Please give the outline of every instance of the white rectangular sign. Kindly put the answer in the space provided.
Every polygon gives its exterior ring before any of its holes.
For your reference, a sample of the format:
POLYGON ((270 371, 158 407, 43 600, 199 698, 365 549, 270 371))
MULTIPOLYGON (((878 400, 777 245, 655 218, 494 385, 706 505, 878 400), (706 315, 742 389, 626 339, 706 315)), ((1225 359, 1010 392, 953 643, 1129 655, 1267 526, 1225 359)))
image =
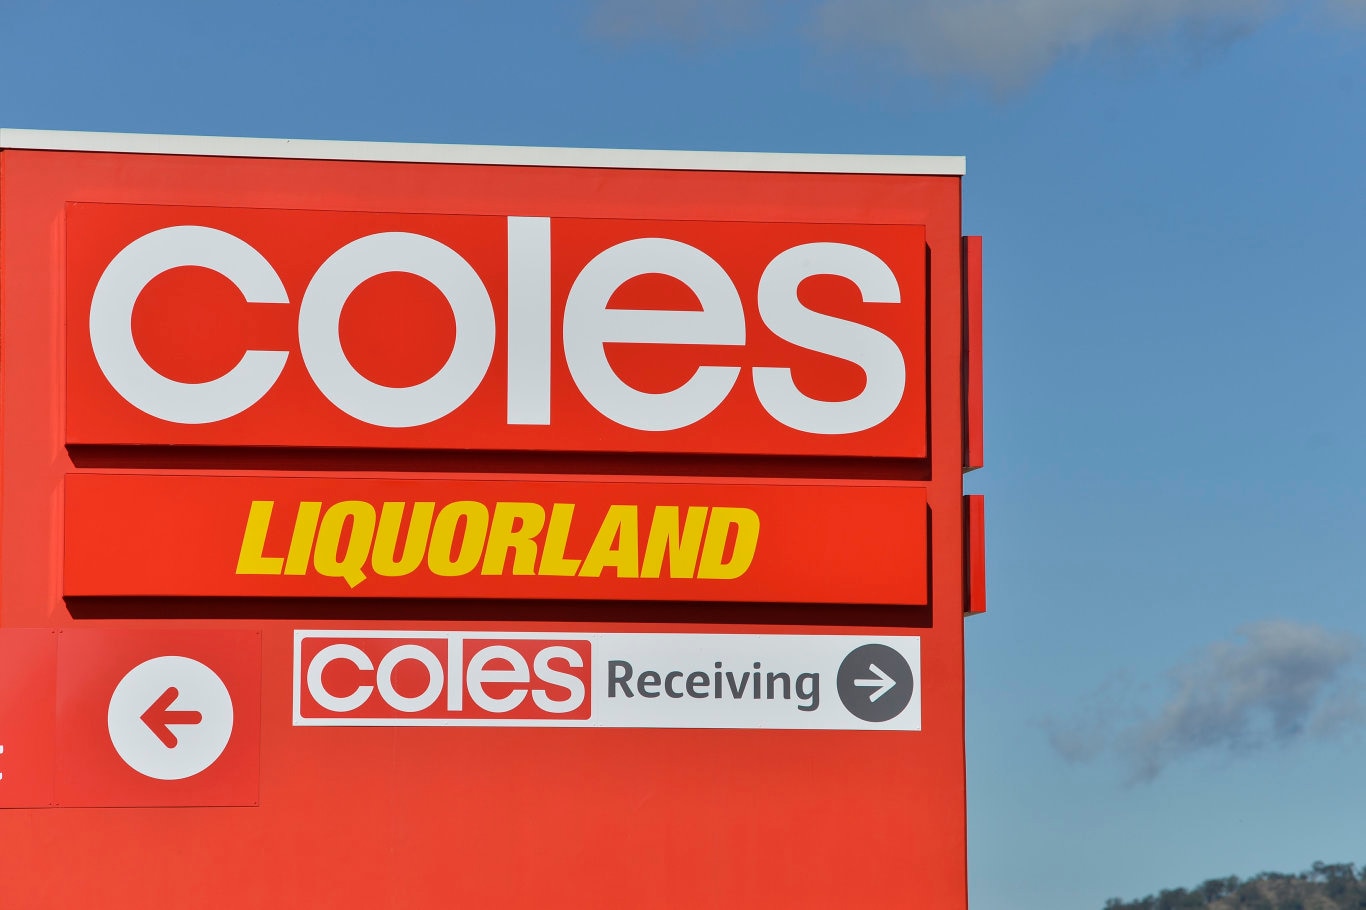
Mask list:
POLYGON ((424 631, 296 630, 294 643, 293 718, 295 726, 594 726, 598 727, 885 730, 918 731, 921 727, 920 638, 915 636, 424 631))

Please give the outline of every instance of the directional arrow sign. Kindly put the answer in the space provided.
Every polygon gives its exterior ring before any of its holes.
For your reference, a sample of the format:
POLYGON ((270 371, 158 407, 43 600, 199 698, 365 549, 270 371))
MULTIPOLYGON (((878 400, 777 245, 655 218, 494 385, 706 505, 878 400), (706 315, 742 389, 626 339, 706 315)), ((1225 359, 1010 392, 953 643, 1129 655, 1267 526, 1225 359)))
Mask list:
POLYGON ((875 675, 874 679, 863 678, 854 680, 854 685, 861 687, 876 687, 876 691, 869 694, 869 702, 875 702, 896 685, 896 681, 874 663, 870 663, 868 669, 875 675))
MULTIPOLYGON (((259 803, 261 632, 237 629, 81 628, 53 631, 57 643, 54 754, 45 761, 54 805, 66 807, 249 806, 259 803)), ((6 744, 0 799, 14 769, 9 752, 27 754, 32 745, 9 734, 0 709, 0 741, 6 744)), ((3 656, 0 652, 0 683, 5 679, 3 656)))
POLYGON ((840 701, 850 713, 861 720, 873 723, 883 723, 900 715, 910 702, 915 689, 914 674, 906 658, 897 650, 885 644, 869 643, 856 648, 843 659, 837 674, 837 691, 840 701))
POLYGON ((156 780, 179 780, 199 774, 215 762, 229 741, 233 725, 232 699, 221 679, 205 664, 183 656, 169 655, 145 661, 128 672, 118 684, 108 705, 108 729, 111 743, 125 763, 140 774, 156 780))
POLYGON ((171 706, 179 696, 179 690, 172 686, 167 688, 147 710, 140 715, 140 719, 167 748, 175 748, 179 742, 175 734, 170 728, 171 725, 198 725, 203 719, 201 712, 188 710, 172 710, 171 706))

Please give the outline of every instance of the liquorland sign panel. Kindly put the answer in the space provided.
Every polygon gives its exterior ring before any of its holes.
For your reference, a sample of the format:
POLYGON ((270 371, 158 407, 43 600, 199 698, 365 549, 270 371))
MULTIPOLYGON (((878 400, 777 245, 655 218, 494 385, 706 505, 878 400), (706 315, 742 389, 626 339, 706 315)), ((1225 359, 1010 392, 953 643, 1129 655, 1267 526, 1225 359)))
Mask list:
POLYGON ((3 906, 369 906, 391 902, 504 906, 966 906, 961 617, 982 610, 981 500, 962 497, 962 472, 980 464, 980 246, 959 236, 961 159, 515 149, 0 132, 0 808, 3 906), (164 854, 154 887, 140 869, 164 854))

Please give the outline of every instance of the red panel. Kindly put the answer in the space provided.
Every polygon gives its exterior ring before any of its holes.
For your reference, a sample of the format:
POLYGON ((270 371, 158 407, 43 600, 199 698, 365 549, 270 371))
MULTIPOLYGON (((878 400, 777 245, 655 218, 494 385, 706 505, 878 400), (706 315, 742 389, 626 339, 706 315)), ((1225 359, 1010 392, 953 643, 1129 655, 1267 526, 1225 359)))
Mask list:
POLYGON ((964 440, 964 470, 971 470, 984 466, 983 416, 982 313, 982 237, 969 236, 962 239, 964 334, 963 342, 964 400, 963 434, 964 440))
MULTIPOLYGON (((150 206, 71 205, 67 212, 68 442, 79 443, 241 445, 924 457, 926 448, 924 228, 916 226, 546 218, 544 248, 511 252, 508 217, 150 206), (220 378, 250 350, 287 357, 282 374, 256 402, 235 415, 200 423, 179 423, 147 415, 118 394, 92 350, 92 332, 112 347, 128 329, 91 322, 92 299, 103 278, 100 301, 119 299, 111 261, 153 232, 187 225, 215 230, 250 244, 281 280, 288 301, 250 304, 224 274, 202 267, 171 269, 149 281, 133 309, 132 342, 150 370, 183 387, 220 378), (421 255, 357 247, 346 266, 378 273, 349 296, 340 321, 340 348, 354 370, 388 390, 421 384, 452 359, 475 370, 465 388, 408 393, 423 415, 402 418, 398 408, 380 407, 374 417, 352 405, 359 393, 319 391, 326 368, 301 354, 299 335, 320 336, 301 314, 327 283, 321 265, 345 246, 378 235, 420 235, 450 248, 444 257, 418 244, 421 255), (754 369, 787 369, 799 393, 827 410, 874 392, 892 397, 865 420, 834 416, 827 430, 809 432, 803 418, 760 403, 754 369), (889 269, 892 291, 869 287, 870 303, 852 280, 820 272, 843 267, 835 259, 790 267, 815 273, 789 290, 768 289, 769 312, 759 314, 760 288, 782 284, 770 264, 786 251, 811 244, 835 244, 874 258, 851 267, 856 274, 889 269), (644 238, 662 238, 663 252, 635 251, 621 268, 641 272, 610 295, 609 316, 636 317, 629 325, 601 327, 588 302, 566 315, 571 288, 588 300, 585 266, 609 248, 625 249, 644 238), (690 409, 674 404, 698 370, 726 372, 718 401, 690 409), (414 256, 439 275, 449 265, 460 321, 434 285, 407 272, 414 256), (877 345, 889 346, 905 379, 837 355, 880 364, 877 345), (548 286, 518 291, 515 308, 508 282, 545 268, 548 286), (648 272, 675 261, 679 272, 705 291, 708 314, 682 279, 648 272), (653 337, 661 343, 606 343, 606 376, 592 366, 605 347, 590 340, 653 337), (490 297, 489 326, 478 326, 480 283, 490 297), (413 426, 374 426, 383 419, 423 421, 413 426), (643 419, 666 422, 646 430, 622 423, 643 419), (691 331, 699 343, 674 344, 691 331), (632 406, 638 392, 655 398, 632 406), (524 314, 513 328, 512 309, 524 314)), ((190 240, 167 241, 163 257, 191 258, 207 249, 190 240)))
POLYGON ((964 547, 965 589, 964 593, 965 615, 979 614, 986 612, 985 529, 984 498, 981 494, 964 496, 964 547))
POLYGON ((187 631, 112 629, 70 629, 61 631, 57 693, 56 803, 65 806, 241 806, 257 804, 260 760, 261 650, 260 633, 245 630, 187 631))
POLYGON ((67 478, 65 590, 69 596, 469 597, 819 603, 923 604, 928 597, 925 487, 860 484, 503 480, 480 478, 404 479, 182 475, 74 474, 67 478))
POLYGON ((51 805, 54 799, 53 791, 55 688, 57 656, 57 632, 45 629, 2 629, 0 633, 0 808, 51 805))
MULTIPOLYGON (((634 452, 748 452, 762 457, 730 459, 751 475, 831 469, 831 476, 918 478, 933 516, 927 548, 910 552, 930 564, 927 609, 829 607, 750 609, 768 624, 729 622, 723 608, 699 604, 695 623, 665 624, 659 604, 625 602, 606 623, 590 601, 547 601, 536 625, 508 621, 496 604, 470 604, 465 628, 512 633, 672 632, 905 634, 911 628, 922 639, 923 732, 704 730, 293 728, 290 722, 290 671, 295 627, 450 630, 429 611, 397 618, 392 600, 262 600, 258 611, 232 623, 187 616, 177 627, 262 633, 260 806, 239 808, 16 809, 0 812, 6 874, 0 878, 0 907, 501 906, 777 907, 915 906, 966 910, 963 710, 963 276, 958 179, 938 177, 632 171, 0 151, 0 318, 3 430, 0 481, 0 625, 131 629, 155 603, 71 604, 63 600, 63 483, 75 471, 151 467, 321 471, 373 469, 381 456, 263 447, 247 459, 254 407, 231 419, 242 431, 195 455, 178 446, 68 448, 68 406, 103 391, 68 331, 78 280, 89 294, 102 266, 88 263, 77 215, 86 205, 242 212, 297 213, 300 218, 427 218, 447 224, 468 215, 600 219, 610 231, 638 222, 753 223, 803 231, 814 225, 842 225, 832 238, 882 244, 882 225, 900 237, 924 225, 921 278, 928 298, 923 363, 905 346, 907 423, 896 439, 807 439, 754 409, 752 372, 763 329, 751 320, 757 288, 737 285, 748 332, 745 346, 649 346, 664 354, 743 369, 733 392, 711 415, 752 450, 692 428, 661 433, 686 445, 664 446, 650 433, 613 428, 565 388, 560 336, 552 334, 553 422, 575 410, 604 435, 568 427, 587 452, 611 453, 612 473, 661 472, 631 461, 634 452), (895 466, 859 455, 880 452, 915 459, 895 466), (823 463, 785 455, 833 452, 823 463)), ((289 416, 260 424, 269 433, 325 424, 348 436, 347 447, 387 446, 384 470, 432 470, 445 455, 418 459, 407 431, 350 430, 306 381, 301 390, 318 414, 298 412, 295 320, 301 287, 330 251, 316 245, 307 256, 262 250, 287 285, 290 305, 248 307, 194 270, 166 276, 137 303, 131 330, 161 368, 185 381, 209 380, 251 344, 287 352, 286 372, 259 407, 288 401, 289 416), (194 288, 205 307, 189 316, 161 291, 194 288), (160 329, 206 359, 177 360, 160 329)), ((426 288, 398 276, 396 287, 361 287, 341 320, 358 367, 400 387, 431 368, 451 330, 426 288), (382 318, 388 294, 417 300, 402 324, 382 318), (382 354, 393 336, 412 348, 411 364, 382 354)), ((520 450, 522 471, 564 473, 544 426, 509 427, 490 420, 490 436, 435 440, 434 445, 494 452, 494 444, 520 450)), ((441 425, 505 406, 505 348, 498 348, 482 386, 441 425)), ((764 252, 738 263, 708 246, 723 268, 761 271, 764 252)), ((877 247, 905 287, 915 264, 877 247)), ((609 350, 614 366, 654 370, 654 363, 609 350)), ((608 238, 576 234, 581 260, 608 238)), ((109 516, 106 537, 117 543, 127 516, 109 516)), ((702 475, 720 462, 701 460, 675 473, 702 475)), ((848 365, 823 356, 820 377, 848 365)), ((862 571, 825 560, 832 577, 862 571)), ((182 427, 179 442, 191 443, 201 428, 182 427)), ((580 456, 575 472, 605 469, 580 456)), ((173 699, 154 716, 186 709, 173 699)), ((123 440, 157 442, 130 431, 123 440)))

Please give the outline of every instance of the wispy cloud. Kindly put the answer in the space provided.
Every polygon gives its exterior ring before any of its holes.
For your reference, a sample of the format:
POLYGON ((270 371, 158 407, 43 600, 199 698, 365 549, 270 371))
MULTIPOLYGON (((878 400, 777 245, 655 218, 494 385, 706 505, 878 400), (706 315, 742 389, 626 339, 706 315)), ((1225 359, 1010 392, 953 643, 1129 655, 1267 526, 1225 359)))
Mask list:
POLYGON ((1050 743, 1060 756, 1071 762, 1086 762, 1098 757, 1110 748, 1117 730, 1142 720, 1135 714, 1133 694, 1139 684, 1130 674, 1121 672, 1112 675, 1088 695, 1083 705, 1070 717, 1065 719, 1051 718, 1045 721, 1045 730, 1050 743))
POLYGON ((1061 59, 1098 48, 1117 48, 1178 34, 1200 47, 1219 46, 1258 27, 1278 9, 1274 0, 956 0, 947 3, 934 0, 830 0, 821 4, 816 13, 816 34, 826 42, 852 49, 863 47, 880 49, 916 70, 935 76, 982 78, 1000 87, 1013 87, 1039 75, 1061 59))
MULTIPOLYGON (((1293 7, 1289 0, 789 0, 783 4, 767 0, 597 0, 592 18, 595 32, 621 40, 664 37, 693 41, 732 35, 781 20, 798 23, 815 45, 863 56, 871 53, 928 76, 982 80, 1004 89, 1024 84, 1066 57, 1140 45, 1150 41, 1176 39, 1199 54, 1224 46, 1293 7)), ((1319 0, 1318 8, 1366 21, 1366 0, 1319 0)))
POLYGON ((598 35, 622 42, 659 37, 695 42, 741 33, 762 25, 768 20, 771 4, 765 0, 597 0, 593 7, 589 22, 591 30, 598 35))
POLYGON ((1150 781, 1172 762, 1200 753, 1239 755, 1304 739, 1329 737, 1360 728, 1366 716, 1356 672, 1362 647, 1357 639, 1314 626, 1286 621, 1267 621, 1243 627, 1235 640, 1217 642, 1168 671, 1168 695, 1156 711, 1145 715, 1123 706, 1128 703, 1113 688, 1099 695, 1092 706, 1067 723, 1050 723, 1049 738, 1057 752, 1069 760, 1086 761, 1109 751, 1124 757, 1133 781, 1150 781))

